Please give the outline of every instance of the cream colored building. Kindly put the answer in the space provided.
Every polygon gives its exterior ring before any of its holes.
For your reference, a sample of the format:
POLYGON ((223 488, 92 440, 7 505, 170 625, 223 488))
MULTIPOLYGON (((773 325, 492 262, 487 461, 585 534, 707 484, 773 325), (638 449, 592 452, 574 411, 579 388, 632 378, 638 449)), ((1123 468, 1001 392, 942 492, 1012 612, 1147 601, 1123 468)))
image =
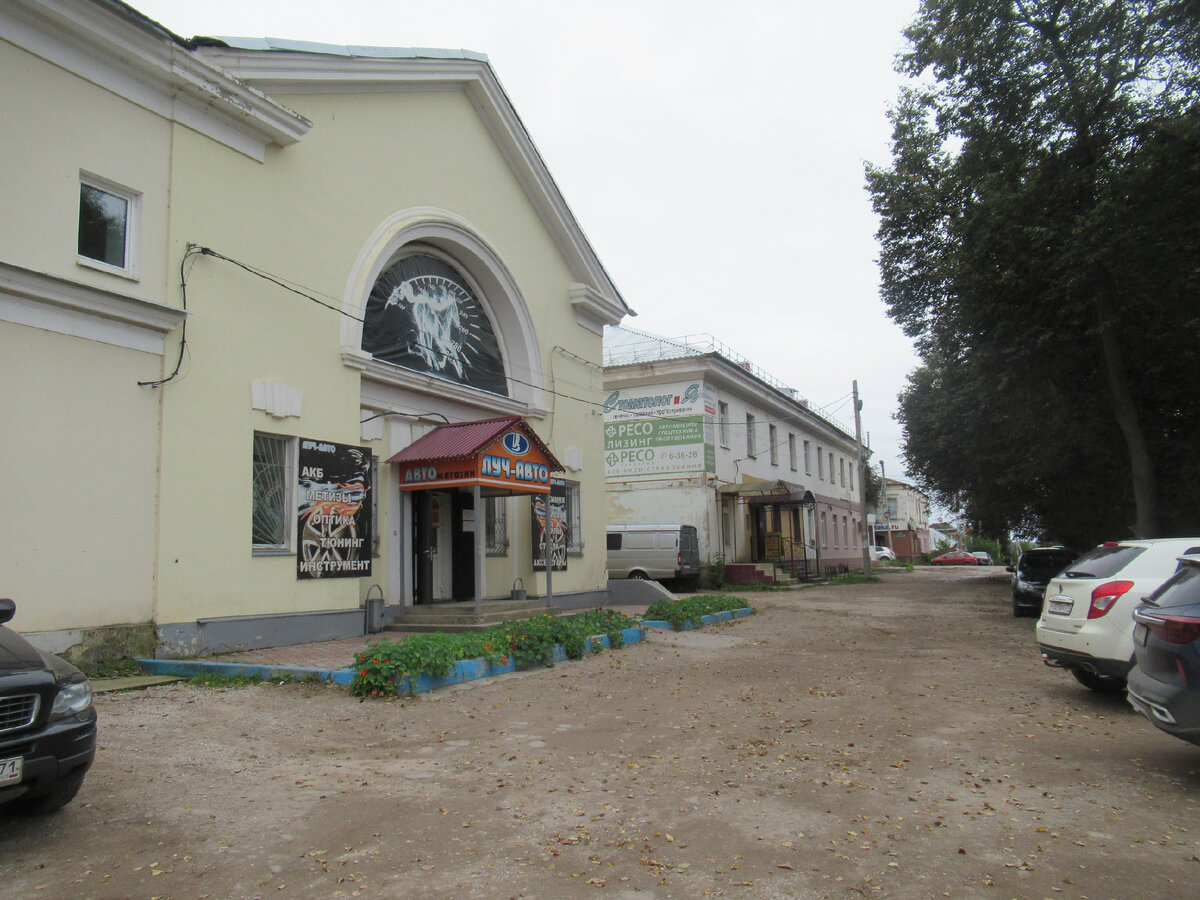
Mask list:
MULTIPOLYGON (((420 602, 508 597, 514 583, 574 605, 600 600, 605 592, 601 331, 630 312, 594 254, 484 56, 463 52, 183 40, 126 7, 92 0, 16 0, 0 7, 0 112, 7 127, 0 176, 12 209, 0 247, 0 420, 5 430, 0 462, 19 477, 21 515, 5 517, 0 584, 19 603, 15 625, 52 650, 93 643, 106 632, 151 632, 157 653, 172 655, 363 633, 365 598, 381 596, 393 618, 420 602), (548 501, 549 478, 529 484, 401 484, 403 465, 388 461, 443 424, 513 420, 500 439, 518 454, 543 446, 554 464, 551 530, 563 535, 551 586, 534 567, 532 505, 548 501)), ((493 459, 484 446, 473 465, 493 459)))
POLYGON ((664 338, 619 325, 605 330, 605 455, 610 523, 678 523, 696 526, 702 562, 721 557, 731 580, 758 580, 760 568, 773 578, 775 566, 811 573, 862 565, 864 525, 859 498, 858 444, 843 426, 814 410, 797 393, 709 335, 664 338))

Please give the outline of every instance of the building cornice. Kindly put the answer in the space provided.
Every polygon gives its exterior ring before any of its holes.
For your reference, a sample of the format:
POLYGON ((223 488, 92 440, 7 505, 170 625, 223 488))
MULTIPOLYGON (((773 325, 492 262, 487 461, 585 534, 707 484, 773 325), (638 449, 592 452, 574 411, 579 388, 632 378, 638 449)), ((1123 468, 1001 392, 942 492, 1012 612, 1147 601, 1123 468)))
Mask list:
POLYGON ((491 415, 518 415, 529 418, 542 418, 550 411, 544 407, 486 392, 437 377, 376 360, 370 353, 345 347, 341 354, 343 364, 360 372, 363 381, 391 388, 397 388, 432 397, 437 397, 485 412, 491 415))
POLYGON ((307 119, 208 62, 167 30, 123 5, 98 3, 93 0, 10 0, 0 6, 0 34, 11 43, 170 121, 180 123, 261 162, 267 145, 287 146, 300 140, 312 126, 307 119))
POLYGON ((12 322, 161 355, 164 351, 165 336, 183 322, 187 314, 184 310, 110 291, 0 261, 0 320, 12 322))
POLYGON ((285 43, 270 41, 260 50, 211 45, 200 46, 196 51, 214 65, 269 94, 313 94, 409 91, 461 91, 473 105, 566 260, 573 277, 571 299, 582 325, 594 331, 605 324, 615 324, 634 312, 624 301, 583 232, 486 57, 461 51, 399 50, 388 48, 353 48, 298 44, 299 51, 289 52, 285 43))

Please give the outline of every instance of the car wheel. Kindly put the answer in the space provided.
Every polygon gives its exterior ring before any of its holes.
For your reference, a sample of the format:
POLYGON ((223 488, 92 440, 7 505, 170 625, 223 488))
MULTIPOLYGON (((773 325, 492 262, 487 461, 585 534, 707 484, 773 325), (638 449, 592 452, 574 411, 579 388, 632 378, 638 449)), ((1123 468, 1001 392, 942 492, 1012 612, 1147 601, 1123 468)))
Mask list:
POLYGON ((648 580, 648 576, 644 572, 638 571, 634 571, 629 574, 629 579, 634 580, 648 580))
POLYGON ((86 770, 78 770, 57 783, 49 793, 27 800, 17 800, 11 804, 17 811, 29 815, 45 815, 56 811, 69 803, 76 795, 84 780, 86 770))
POLYGON ((1124 690, 1126 686, 1126 679, 1117 676, 1103 675, 1080 668, 1076 667, 1070 669, 1075 678, 1083 685, 1093 691, 1103 693, 1109 693, 1124 690))

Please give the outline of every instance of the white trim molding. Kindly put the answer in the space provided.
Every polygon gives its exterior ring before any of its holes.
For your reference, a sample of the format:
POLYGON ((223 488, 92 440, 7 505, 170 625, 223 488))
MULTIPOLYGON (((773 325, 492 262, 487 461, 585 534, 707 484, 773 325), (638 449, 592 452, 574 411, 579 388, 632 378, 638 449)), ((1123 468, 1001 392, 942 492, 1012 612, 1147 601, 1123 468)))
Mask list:
POLYGON ((379 225, 364 244, 349 274, 344 298, 341 337, 343 363, 360 371, 366 380, 454 399, 475 407, 535 417, 546 412, 545 379, 536 325, 516 279, 498 254, 468 221, 446 210, 421 207, 395 213, 379 225), (445 254, 476 284, 492 321, 504 361, 510 394, 504 397, 379 361, 361 350, 362 323, 369 295, 380 275, 404 253, 426 247, 445 254))
POLYGON ((155 354, 163 356, 166 336, 183 322, 187 314, 184 310, 101 289, 0 261, 0 320, 155 354))
POLYGON ((168 30, 129 7, 90 0, 6 0, 0 6, 0 35, 10 42, 165 119, 178 122, 261 162, 267 145, 289 146, 300 140, 313 125, 304 117, 206 61, 168 30))

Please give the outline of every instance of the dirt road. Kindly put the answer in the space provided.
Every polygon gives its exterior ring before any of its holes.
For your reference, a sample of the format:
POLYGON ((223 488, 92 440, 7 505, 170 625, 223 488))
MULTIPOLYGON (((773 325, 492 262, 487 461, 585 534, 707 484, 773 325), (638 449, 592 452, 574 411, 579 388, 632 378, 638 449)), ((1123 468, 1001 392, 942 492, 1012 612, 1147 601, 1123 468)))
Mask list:
POLYGON ((359 703, 341 689, 301 684, 218 690, 171 686, 100 698, 101 750, 78 800, 54 818, 0 822, 0 896, 7 898, 562 898, 782 898, 1177 898, 1193 894, 1200 871, 1200 750, 1159 733, 1113 696, 1094 695, 1036 660, 1032 620, 1011 617, 1006 576, 996 569, 887 574, 878 584, 750 595, 759 615, 699 632, 653 635, 646 643, 570 663, 398 701, 359 703))

